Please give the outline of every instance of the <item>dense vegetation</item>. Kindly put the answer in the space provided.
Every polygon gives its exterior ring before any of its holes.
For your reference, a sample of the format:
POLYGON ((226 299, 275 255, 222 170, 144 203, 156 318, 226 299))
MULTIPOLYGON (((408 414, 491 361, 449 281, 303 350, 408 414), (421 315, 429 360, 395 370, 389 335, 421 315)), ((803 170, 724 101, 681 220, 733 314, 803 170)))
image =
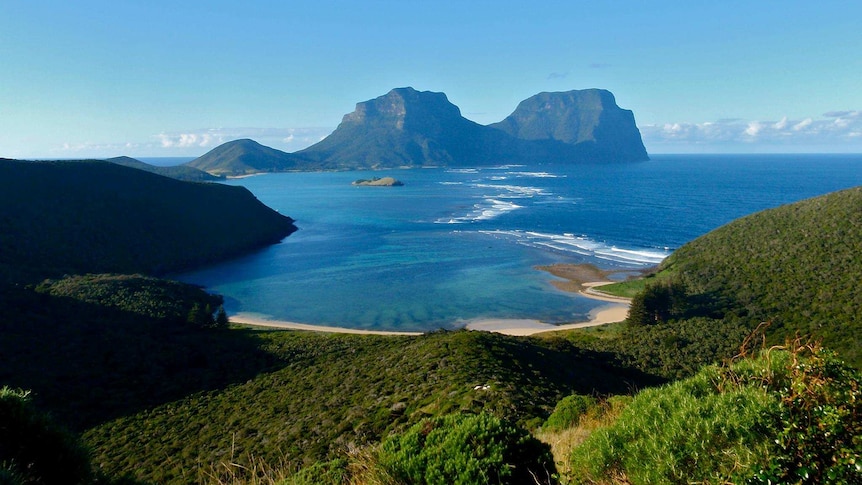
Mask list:
POLYGON ((0 392, 0 483, 50 483, 43 470, 63 470, 68 483, 192 483, 257 483, 267 465, 284 484, 513 483, 676 483, 686 480, 762 483, 859 483, 862 448, 860 375, 817 345, 798 346, 721 366, 705 366, 747 351, 744 342, 782 342, 797 332, 814 335, 858 367, 862 210, 862 189, 845 191, 741 219, 680 249, 642 283, 626 283, 626 291, 637 291, 628 323, 535 338, 519 338, 479 332, 437 332, 416 337, 339 335, 229 328, 218 308, 222 300, 193 286, 153 278, 152 273, 222 257, 272 240, 292 227, 287 219, 263 208, 246 190, 185 183, 110 164, 0 161, 0 386, 11 386, 0 392), (553 444, 557 470, 529 430, 546 439, 558 435, 576 436, 565 445, 553 444), (692 377, 629 397, 624 395, 675 377, 692 377), (254 237, 246 240, 237 225, 249 220, 254 237), (91 454, 84 457, 82 443, 57 423, 81 435, 91 454), (98 270, 145 274, 99 274, 98 270))
POLYGON ((862 188, 854 188, 744 217, 682 247, 661 264, 661 271, 677 281, 688 295, 684 300, 686 316, 720 317, 720 325, 739 319, 752 329, 764 320, 770 322, 767 334, 773 342, 779 342, 798 333, 817 337, 853 365, 862 366, 859 335, 862 330, 862 286, 858 283, 862 270, 862 188))
POLYGON ((862 369, 862 286, 858 283, 862 268, 862 188, 854 188, 765 211, 739 219, 683 246, 662 263, 657 272, 639 281, 601 288, 616 293, 636 291, 627 326, 607 339, 596 331, 571 334, 566 337, 580 345, 614 354, 618 362, 671 378, 690 376, 702 366, 735 356, 743 339, 755 331, 769 343, 778 344, 798 334, 818 338, 851 365, 862 369))
POLYGON ((23 485, 28 483, 83 485, 91 483, 94 477, 91 469, 87 451, 75 436, 31 405, 28 392, 2 387, 0 391, 0 459, 0 483, 7 485, 23 485))
POLYGON ((88 273, 131 273, 162 274, 222 259, 277 242, 295 230, 291 220, 264 206, 247 189, 222 185, 183 182, 106 162, 30 162, 0 160, 0 282, 18 282, 35 283, 46 277, 88 273))
POLYGON ((418 337, 332 335, 295 332, 252 332, 236 330, 235 338, 243 337, 258 341, 258 349, 274 359, 272 367, 255 378, 214 391, 199 393, 100 425, 86 432, 86 439, 97 451, 96 462, 115 472, 135 472, 139 478, 160 482, 182 481, 183 474, 194 473, 199 466, 226 460, 243 463, 253 456, 273 464, 286 459, 295 466, 345 457, 349 449, 377 442, 388 433, 427 418, 455 412, 486 412, 534 428, 549 414, 558 399, 573 392, 619 393, 644 383, 641 375, 616 372, 602 364, 600 355, 581 351, 563 342, 551 343, 476 332, 440 332, 418 337))
POLYGON ((0 297, 5 316, 0 321, 0 383, 32 390, 32 404, 81 433, 92 452, 94 467, 111 476, 157 483, 183 483, 208 480, 224 464, 277 463, 290 472, 305 466, 299 477, 324 467, 341 477, 349 450, 365 448, 424 419, 455 413, 487 413, 515 424, 503 426, 508 436, 539 425, 560 398, 573 392, 611 394, 657 382, 644 374, 607 365, 603 354, 580 349, 563 340, 546 341, 472 332, 441 332, 415 337, 359 336, 217 328, 195 324, 188 316, 194 308, 215 307, 219 299, 191 286, 138 275, 84 275, 44 281, 34 288, 3 286, 0 297))
POLYGON ((377 460, 379 466, 398 483, 426 484, 430 485, 511 484, 541 483, 539 477, 550 479, 555 470, 549 447, 532 436, 524 429, 503 421, 492 414, 482 413, 477 415, 456 414, 424 419, 402 434, 389 437, 380 444, 377 460))
POLYGON ((194 323, 198 310, 205 315, 214 315, 223 302, 220 296, 210 294, 192 285, 140 275, 90 274, 82 276, 67 276, 58 280, 46 280, 36 287, 36 291, 56 297, 66 298, 108 309, 115 309, 139 315, 179 323, 194 323))
POLYGON ((611 424, 594 430, 584 442, 574 448, 571 457, 571 482, 576 483, 741 483, 758 484, 781 483, 842 484, 862 482, 862 405, 862 375, 817 346, 802 346, 798 343, 785 350, 770 349, 755 358, 744 359, 729 366, 707 366, 692 377, 662 387, 641 392, 611 424))
POLYGON ((268 147, 249 139, 241 139, 224 143, 185 165, 185 167, 221 176, 239 176, 257 173, 297 170, 303 169, 308 170, 319 169, 323 167, 313 165, 299 156, 268 147))

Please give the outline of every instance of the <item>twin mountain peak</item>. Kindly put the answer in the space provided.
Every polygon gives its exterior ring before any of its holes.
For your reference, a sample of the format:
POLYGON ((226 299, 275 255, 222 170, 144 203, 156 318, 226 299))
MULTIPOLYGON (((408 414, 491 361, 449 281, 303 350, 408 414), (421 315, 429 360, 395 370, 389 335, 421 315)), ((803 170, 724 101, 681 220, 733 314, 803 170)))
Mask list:
POLYGON ((403 168, 442 166, 470 166, 546 162, 572 163, 645 161, 648 157, 631 111, 620 108, 609 90, 593 89, 538 94, 521 102, 513 113, 498 123, 481 125, 463 117, 458 107, 450 102, 444 93, 420 91, 408 87, 394 89, 385 95, 357 104, 354 111, 345 115, 334 132, 316 144, 298 152, 288 153, 267 147, 248 139, 231 141, 188 163, 192 167, 217 175, 235 176, 261 172, 403 168))

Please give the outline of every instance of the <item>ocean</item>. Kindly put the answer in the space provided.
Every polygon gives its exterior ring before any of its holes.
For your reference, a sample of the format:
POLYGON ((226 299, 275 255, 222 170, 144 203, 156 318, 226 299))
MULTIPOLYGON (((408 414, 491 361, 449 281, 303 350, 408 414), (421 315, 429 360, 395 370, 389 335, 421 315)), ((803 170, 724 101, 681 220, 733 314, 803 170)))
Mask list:
POLYGON ((534 267, 554 263, 590 263, 605 269, 642 269, 654 266, 679 246, 733 220, 757 211, 862 184, 862 155, 653 155, 651 161, 631 164, 593 165, 542 164, 450 169, 443 168, 357 172, 328 172, 268 174, 232 180, 228 184, 246 186, 262 202, 295 220, 299 230, 280 243, 246 256, 176 277, 224 296, 227 313, 247 313, 270 319, 372 330, 426 331, 457 328, 474 319, 533 319, 553 324, 583 320, 603 303, 555 289, 552 276, 534 267), (406 184, 402 187, 355 187, 352 180, 391 175, 406 184))

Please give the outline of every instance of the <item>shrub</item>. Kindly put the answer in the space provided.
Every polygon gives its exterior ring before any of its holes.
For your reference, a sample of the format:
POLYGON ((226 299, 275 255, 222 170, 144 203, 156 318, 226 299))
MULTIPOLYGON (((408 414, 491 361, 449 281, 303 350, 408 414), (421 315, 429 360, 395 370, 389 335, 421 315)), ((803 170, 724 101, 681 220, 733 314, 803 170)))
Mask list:
POLYGON ((609 481, 623 477, 630 484, 703 482, 716 483, 862 483, 862 388, 859 374, 816 346, 794 346, 789 349, 765 351, 757 358, 745 359, 730 366, 708 366, 690 378, 662 387, 641 392, 612 425, 598 430, 572 452, 571 461, 575 476, 588 483, 609 481))
POLYGON ((597 400, 591 396, 574 394, 564 398, 558 402, 553 412, 548 418, 543 427, 544 430, 551 431, 557 431, 577 425, 582 417, 587 411, 596 406, 597 400))
POLYGON ((454 414, 422 420, 402 434, 387 438, 381 445, 378 457, 379 465, 400 483, 437 485, 450 484, 512 484, 549 482, 555 471, 549 447, 535 439, 525 430, 487 413, 475 415, 454 414))
POLYGON ((93 480, 88 454, 75 436, 55 423, 31 405, 28 392, 3 387, 0 391, 0 483, 74 484, 89 483, 93 480))
POLYGON ((792 358, 786 366, 787 374, 781 386, 776 386, 781 403, 774 425, 775 435, 772 439, 768 462, 746 481, 750 484, 792 483, 831 484, 862 483, 862 376, 828 351, 813 346, 809 358, 800 358, 798 352, 791 354, 792 358))

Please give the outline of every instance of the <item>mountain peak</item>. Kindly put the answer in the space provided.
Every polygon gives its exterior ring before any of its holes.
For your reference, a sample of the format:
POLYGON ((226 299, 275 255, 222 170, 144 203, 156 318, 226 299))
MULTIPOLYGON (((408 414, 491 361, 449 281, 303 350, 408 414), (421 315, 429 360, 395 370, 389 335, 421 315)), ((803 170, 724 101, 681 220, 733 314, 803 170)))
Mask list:
POLYGON ((521 102, 513 113, 501 122, 490 125, 515 137, 526 140, 556 140, 570 145, 585 144, 592 144, 594 156, 614 160, 630 160, 635 161, 648 159, 642 140, 631 111, 620 108, 611 92, 603 89, 586 89, 561 92, 542 92, 521 102))
POLYGON ((355 111, 347 114, 343 117, 342 124, 357 123, 372 123, 388 125, 400 130, 405 129, 405 124, 409 130, 410 125, 427 125, 429 121, 437 119, 456 119, 461 117, 460 109, 449 101, 444 93, 427 91, 418 91, 411 87, 394 88, 385 95, 368 101, 357 103, 355 111))
POLYGON ((295 170, 300 159, 294 155, 262 145, 252 139, 239 139, 222 144, 185 165, 217 175, 237 176, 253 173, 295 170))
POLYGON ((410 87, 392 89, 386 94, 370 100, 357 103, 354 111, 345 115, 341 123, 330 136, 318 143, 297 153, 303 157, 339 168, 368 168, 432 166, 465 163, 461 159, 468 156, 468 148, 472 141, 481 137, 476 132, 484 127, 462 117, 460 109, 449 101, 445 94, 431 91, 418 91, 410 87))
POLYGON ((237 140, 224 144, 189 164, 212 173, 228 175, 291 170, 407 168, 411 167, 484 165, 508 163, 557 162, 562 163, 642 161, 648 158, 631 111, 620 109, 610 91, 599 89, 538 94, 520 103, 511 116, 496 124, 483 126, 463 117, 459 108, 450 102, 443 92, 419 91, 411 87, 400 87, 376 98, 357 103, 354 111, 345 115, 335 131, 319 142, 292 155, 265 147, 251 140, 237 140))

